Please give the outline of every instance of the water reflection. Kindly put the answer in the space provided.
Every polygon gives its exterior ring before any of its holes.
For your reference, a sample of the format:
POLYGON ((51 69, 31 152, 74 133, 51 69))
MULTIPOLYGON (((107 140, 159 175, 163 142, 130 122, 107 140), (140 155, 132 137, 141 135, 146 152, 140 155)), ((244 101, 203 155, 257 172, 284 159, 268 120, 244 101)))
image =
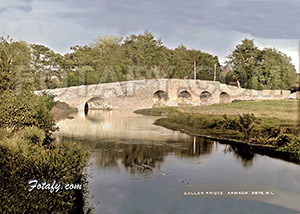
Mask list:
POLYGON ((55 133, 57 137, 63 136, 76 137, 76 138, 81 137, 85 139, 108 139, 115 142, 119 141, 132 139, 133 140, 142 140, 146 143, 157 141, 163 142, 168 141, 183 141, 191 139, 188 135, 178 132, 174 132, 151 124, 159 117, 146 117, 132 113, 131 111, 116 111, 94 110, 90 110, 86 116, 83 111, 77 115, 72 121, 68 120, 62 120, 57 123, 60 128, 59 133, 55 133))
POLYGON ((154 168, 159 169, 162 162, 164 162, 164 157, 170 154, 173 154, 181 158, 191 158, 212 154, 213 147, 216 142, 199 137, 190 137, 189 139, 182 142, 173 141, 150 143, 145 143, 138 141, 129 143, 125 143, 126 139, 122 140, 125 142, 118 142, 107 140, 90 139, 87 143, 84 139, 76 138, 78 139, 62 136, 61 140, 64 142, 72 142, 76 141, 82 143, 83 146, 94 152, 94 156, 96 163, 99 167, 116 167, 120 161, 124 167, 130 170, 131 173, 137 173, 148 171, 153 171, 154 168))
POLYGON ((255 154, 252 149, 251 150, 248 146, 230 145, 225 145, 224 152, 224 154, 231 153, 233 153, 236 158, 241 160, 242 163, 244 167, 248 167, 252 166, 254 157, 255 157, 255 154))
POLYGON ((223 144, 202 138, 194 137, 153 125, 154 121, 159 117, 147 117, 127 111, 96 111, 90 110, 87 115, 80 113, 72 120, 64 120, 57 122, 61 130, 55 134, 58 140, 66 143, 75 141, 80 143, 91 152, 90 165, 87 171, 92 175, 89 181, 89 192, 95 197, 89 198, 89 203, 95 206, 96 213, 211 213, 292 213, 300 209, 299 201, 300 189, 300 166, 280 160, 256 154, 246 147, 223 144), (241 201, 231 197, 215 198, 187 197, 183 196, 183 191, 240 191, 258 190, 271 191, 275 193, 275 197, 251 197, 245 198, 241 201))

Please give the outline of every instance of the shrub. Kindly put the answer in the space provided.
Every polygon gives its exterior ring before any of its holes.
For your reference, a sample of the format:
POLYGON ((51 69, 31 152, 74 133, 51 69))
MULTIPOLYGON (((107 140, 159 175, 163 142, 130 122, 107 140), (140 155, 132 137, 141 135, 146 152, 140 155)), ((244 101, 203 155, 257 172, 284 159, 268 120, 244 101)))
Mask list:
MULTIPOLYGON (((249 138, 250 133, 253 128, 254 128, 254 124, 256 121, 256 119, 254 115, 252 114, 242 114, 244 115, 239 115, 238 118, 232 117, 228 117, 227 115, 223 115, 223 119, 218 121, 215 121, 215 127, 217 128, 234 130, 237 131, 242 132, 245 134, 244 138, 249 138)), ((213 127, 212 123, 210 126, 213 127)))
MULTIPOLYGON (((17 134, 0 142, 0 175, 1 179, 0 186, 0 213, 79 213, 78 203, 84 192, 75 190, 69 191, 61 190, 57 193, 51 193, 48 191, 34 190, 31 192, 28 191, 29 188, 28 181, 34 179, 40 182, 46 182, 51 183, 55 180, 59 183, 63 184, 70 183, 76 183, 85 184, 86 179, 83 175, 83 171, 87 161, 87 152, 79 146, 75 144, 57 144, 50 148, 26 142, 17 134)), ((22 131, 31 137, 31 131, 37 128, 33 128, 22 131)))
POLYGON ((10 134, 6 129, 0 128, 0 141, 8 137, 10 134))
POLYGON ((240 124, 239 124, 237 119, 235 118, 230 118, 226 116, 228 115, 223 115, 223 120, 219 122, 219 123, 221 127, 219 128, 225 129, 229 129, 239 131, 240 129, 240 124))
POLYGON ((254 115, 255 114, 242 114, 244 115, 239 115, 239 121, 238 119, 240 131, 244 131, 249 132, 253 127, 253 125, 256 119, 254 115))
POLYGON ((56 130, 55 122, 52 116, 51 111, 54 104, 53 97, 44 94, 40 96, 34 94, 34 93, 26 91, 22 91, 19 93, 10 91, 6 91, 1 95, 0 104, 0 128, 8 130, 11 132, 15 132, 25 127, 29 127, 34 126, 45 131, 46 136, 45 140, 50 138, 52 132, 56 130))
POLYGON ((281 147, 287 145, 294 140, 292 135, 286 133, 282 133, 280 134, 273 140, 272 144, 275 146, 281 147))
POLYGON ((278 150, 280 151, 292 153, 298 156, 298 159, 300 159, 300 139, 299 137, 291 136, 291 137, 290 141, 286 143, 286 145, 279 148, 278 150))
POLYGON ((24 142, 32 143, 36 145, 42 146, 43 143, 45 138, 45 134, 44 130, 38 128, 34 126, 30 126, 32 127, 26 127, 22 130, 20 132, 20 136, 26 141, 24 142))

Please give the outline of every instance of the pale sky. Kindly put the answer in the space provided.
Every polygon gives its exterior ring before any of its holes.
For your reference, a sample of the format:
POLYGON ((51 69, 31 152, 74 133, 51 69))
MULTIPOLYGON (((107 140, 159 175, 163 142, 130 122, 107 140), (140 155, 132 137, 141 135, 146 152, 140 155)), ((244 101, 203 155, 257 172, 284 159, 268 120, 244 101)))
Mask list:
POLYGON ((126 37, 131 34, 143 33, 146 29, 153 33, 157 38, 161 37, 164 44, 170 48, 174 48, 181 43, 190 48, 198 49, 218 56, 222 63, 235 45, 245 38, 254 38, 256 43, 260 47, 274 47, 291 57, 298 71, 298 41, 300 37, 300 0, 294 0, 163 0, 42 0, 0 0, 0 33, 11 36, 16 40, 24 40, 31 43, 43 44, 60 53, 68 52, 70 46, 88 44, 99 36, 113 35, 126 37))

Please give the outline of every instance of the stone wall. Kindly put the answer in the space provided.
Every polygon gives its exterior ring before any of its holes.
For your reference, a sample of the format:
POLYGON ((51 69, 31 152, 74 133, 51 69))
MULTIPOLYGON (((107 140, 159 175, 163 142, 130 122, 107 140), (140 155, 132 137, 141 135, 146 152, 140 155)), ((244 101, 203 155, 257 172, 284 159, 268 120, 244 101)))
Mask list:
POLYGON ((265 90, 261 91, 245 89, 240 88, 223 84, 219 82, 184 79, 155 79, 151 80, 141 80, 122 82, 77 86, 72 87, 47 90, 46 91, 55 95, 55 99, 67 103, 73 107, 83 109, 86 104, 93 108, 97 108, 97 106, 114 109, 132 109, 149 108, 155 105, 163 105, 176 106, 181 104, 198 105, 209 105, 222 102, 230 102, 234 100, 276 99, 285 99, 289 97, 291 91, 281 90, 265 90), (183 100, 183 95, 188 98, 183 100), (167 94, 167 98, 162 95, 167 94))

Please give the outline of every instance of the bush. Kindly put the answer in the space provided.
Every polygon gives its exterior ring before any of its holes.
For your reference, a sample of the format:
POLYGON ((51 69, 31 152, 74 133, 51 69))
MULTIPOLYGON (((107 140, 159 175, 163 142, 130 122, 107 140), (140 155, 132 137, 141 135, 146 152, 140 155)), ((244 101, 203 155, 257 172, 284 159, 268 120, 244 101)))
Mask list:
POLYGON ((291 142, 293 141, 293 136, 289 134, 285 133, 281 133, 283 134, 279 134, 274 140, 273 138, 272 145, 280 147, 287 145, 291 142))
POLYGON ((298 137, 291 136, 291 137, 290 141, 286 143, 286 145, 279 148, 278 150, 280 151, 292 153, 298 156, 298 159, 300 159, 300 138, 298 137))
POLYGON ((6 129, 13 133, 25 127, 29 127, 34 126, 45 131, 46 136, 45 140, 50 138, 52 132, 56 130, 55 122, 51 114, 51 110, 54 105, 53 97, 44 94, 40 96, 36 95, 32 92, 24 91, 18 92, 6 91, 1 95, 0 104, 0 128, 6 129))
MULTIPOLYGON (((56 193, 51 193, 48 191, 34 190, 31 192, 28 191, 29 187, 28 182, 33 179, 37 179, 40 183, 45 181, 51 183, 55 180, 59 183, 63 184, 70 183, 76 183, 85 184, 86 179, 83 175, 83 171, 87 161, 87 152, 79 146, 75 144, 59 144, 50 148, 26 142, 17 133, 13 137, 5 139, 0 142, 0 176, 1 180, 0 185, 0 213, 79 213, 78 201, 83 201, 83 194, 82 190, 72 191, 61 190, 56 193)), ((29 128, 21 132, 32 139, 36 140, 36 135, 31 133, 37 128, 29 128)), ((38 134, 43 134, 39 130, 38 134)), ((40 135, 37 139, 41 140, 40 135)))
POLYGON ((0 128, 0 141, 8 137, 10 134, 6 129, 0 128))
POLYGON ((210 128, 211 127, 222 129, 228 129, 237 131, 245 133, 243 138, 244 138, 248 139, 251 132, 254 127, 255 122, 257 122, 257 120, 253 114, 242 114, 244 115, 239 115, 238 118, 232 117, 228 117, 227 115, 223 115, 223 119, 221 120, 216 120, 215 119, 214 124, 210 124, 210 128))
POLYGON ((32 143, 36 145, 42 146, 43 143, 45 138, 45 134, 44 130, 38 128, 34 126, 30 126, 32 127, 26 127, 22 130, 20 132, 20 136, 26 141, 24 142, 32 143))

